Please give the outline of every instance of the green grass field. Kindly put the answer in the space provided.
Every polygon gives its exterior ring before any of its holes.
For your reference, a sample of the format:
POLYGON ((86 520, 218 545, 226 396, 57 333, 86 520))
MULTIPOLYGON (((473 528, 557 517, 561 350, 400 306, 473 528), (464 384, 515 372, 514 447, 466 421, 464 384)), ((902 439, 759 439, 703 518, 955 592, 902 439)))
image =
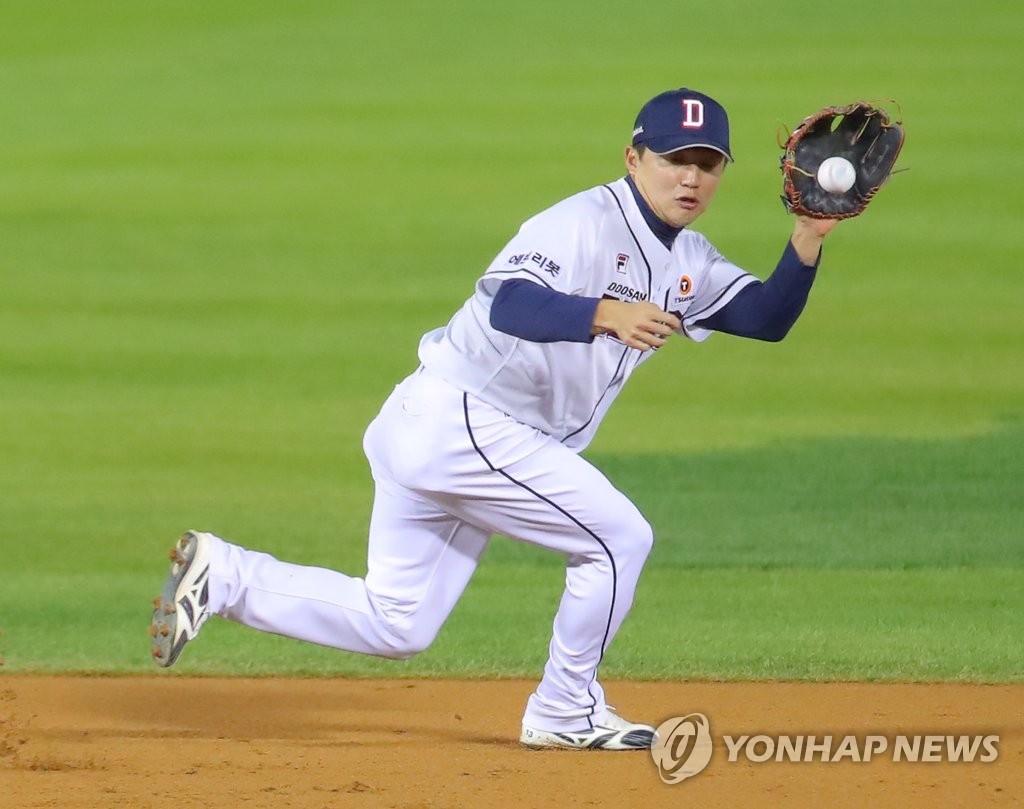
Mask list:
MULTIPOLYGON (((1021 681, 1024 676, 1024 241, 1019 224, 1024 213, 1022 7, 990 3, 982 15, 950 1, 828 8, 820 14, 740 0, 627 9, 605 2, 442 3, 66 2, 58 7, 8 0, 0 33, 0 653, 5 671, 150 672, 146 627, 169 547, 184 528, 200 528, 289 559, 362 573, 371 487, 359 439, 390 387, 415 366, 419 334, 445 322, 522 219, 573 192, 622 175, 621 154, 639 104, 662 89, 686 84, 716 95, 730 111, 735 156, 713 209, 698 225, 728 257, 763 276, 771 271, 791 227, 779 197, 777 133, 823 105, 862 98, 898 100, 908 133, 899 173, 863 217, 836 229, 806 313, 786 342, 769 346, 717 335, 701 347, 677 341, 636 376, 588 453, 647 513, 659 535, 632 614, 605 661, 608 676, 1021 681)), ((184 673, 535 676, 542 666, 561 583, 560 560, 499 537, 433 649, 406 664, 360 658, 213 621, 179 664, 184 673)))

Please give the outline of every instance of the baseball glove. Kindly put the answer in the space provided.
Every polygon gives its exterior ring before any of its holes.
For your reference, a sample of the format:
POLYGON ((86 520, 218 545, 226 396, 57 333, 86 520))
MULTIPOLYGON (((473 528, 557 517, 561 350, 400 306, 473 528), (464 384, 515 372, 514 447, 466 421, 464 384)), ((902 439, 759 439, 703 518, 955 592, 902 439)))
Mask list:
POLYGON ((789 212, 820 219, 844 219, 859 215, 891 174, 904 140, 904 130, 899 122, 892 122, 887 112, 863 101, 847 105, 827 107, 803 120, 782 145, 781 169, 783 174, 783 202, 789 212), (854 183, 845 191, 826 191, 818 181, 818 170, 822 162, 831 157, 843 157, 851 163, 855 171, 854 183))

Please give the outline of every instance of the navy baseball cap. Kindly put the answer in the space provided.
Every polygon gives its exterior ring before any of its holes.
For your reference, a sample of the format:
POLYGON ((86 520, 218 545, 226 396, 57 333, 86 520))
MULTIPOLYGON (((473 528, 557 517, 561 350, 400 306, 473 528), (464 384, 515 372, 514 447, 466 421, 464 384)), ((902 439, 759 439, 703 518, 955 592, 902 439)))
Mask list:
POLYGON ((634 127, 632 141, 633 146, 643 146, 658 154, 666 154, 686 148, 701 147, 711 148, 723 154, 729 162, 733 160, 729 145, 729 125, 726 111, 717 101, 702 93, 685 88, 663 92, 647 102, 639 112, 634 127))

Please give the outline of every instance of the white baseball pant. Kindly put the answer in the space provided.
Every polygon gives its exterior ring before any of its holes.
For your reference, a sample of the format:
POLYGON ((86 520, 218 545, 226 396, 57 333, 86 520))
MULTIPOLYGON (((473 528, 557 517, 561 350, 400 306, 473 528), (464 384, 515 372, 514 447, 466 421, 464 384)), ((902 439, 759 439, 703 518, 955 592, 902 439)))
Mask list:
POLYGON ((214 543, 210 569, 210 605, 212 612, 254 628, 349 651, 405 659, 427 648, 461 596, 492 534, 498 533, 566 555, 566 585, 554 622, 548 660, 540 684, 528 702, 523 721, 532 728, 556 731, 583 730, 603 720, 607 710, 596 672, 603 656, 632 605, 637 580, 654 541, 651 527, 638 510, 599 470, 558 442, 420 369, 397 386, 365 433, 364 447, 377 486, 369 530, 367 575, 364 580, 321 568, 295 565, 219 540, 214 543))

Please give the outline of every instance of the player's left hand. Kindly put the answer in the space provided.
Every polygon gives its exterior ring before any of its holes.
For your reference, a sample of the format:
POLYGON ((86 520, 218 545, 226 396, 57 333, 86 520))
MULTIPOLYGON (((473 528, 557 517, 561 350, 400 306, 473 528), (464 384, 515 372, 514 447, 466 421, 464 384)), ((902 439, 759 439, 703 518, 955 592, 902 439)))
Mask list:
POLYGON ((808 229, 811 233, 819 238, 823 238, 837 225, 840 220, 836 219, 819 219, 803 216, 797 216, 797 228, 808 229))
POLYGON ((814 266, 818 258, 824 238, 838 223, 839 219, 816 219, 805 216, 797 216, 791 241, 796 252, 802 263, 806 266, 814 266))

